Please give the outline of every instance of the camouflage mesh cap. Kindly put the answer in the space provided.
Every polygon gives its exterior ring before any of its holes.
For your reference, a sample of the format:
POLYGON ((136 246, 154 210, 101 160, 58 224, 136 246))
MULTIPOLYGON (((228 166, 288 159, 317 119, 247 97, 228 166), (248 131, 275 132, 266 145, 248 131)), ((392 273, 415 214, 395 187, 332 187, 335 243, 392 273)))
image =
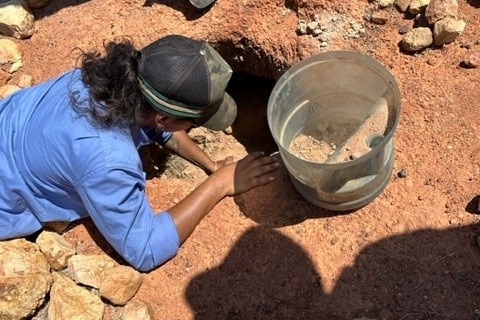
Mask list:
POLYGON ((138 60, 138 75, 141 92, 148 102, 158 111, 175 118, 186 119, 196 124, 212 130, 223 130, 232 124, 235 119, 237 112, 236 102, 225 91, 232 74, 232 69, 222 57, 205 41, 192 39, 181 35, 170 35, 159 39, 139 51, 138 60))

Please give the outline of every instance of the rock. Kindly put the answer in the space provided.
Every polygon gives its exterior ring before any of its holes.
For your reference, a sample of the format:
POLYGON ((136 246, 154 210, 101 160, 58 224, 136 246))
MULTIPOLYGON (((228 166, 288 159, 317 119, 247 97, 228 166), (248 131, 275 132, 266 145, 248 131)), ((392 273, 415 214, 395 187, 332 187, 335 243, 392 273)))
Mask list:
POLYGON ((433 43, 433 35, 431 29, 426 27, 418 27, 420 28, 415 28, 411 30, 405 34, 402 40, 401 45, 403 49, 410 52, 414 52, 422 50, 432 45, 433 43))
POLYGON ((19 39, 27 38, 33 35, 34 31, 34 18, 33 14, 29 11, 28 6, 25 1, 21 0, 11 0, 3 3, 0 7, 0 34, 1 34, 19 39))
POLYGON ((410 13, 414 15, 424 12, 425 9, 428 5, 430 1, 431 0, 412 0, 409 6, 408 10, 410 13))
POLYGON ((19 79, 18 86, 22 88, 24 88, 32 86, 33 82, 33 77, 30 75, 26 74, 22 74, 19 79))
POLYGON ((10 73, 14 73, 23 65, 22 58, 22 53, 20 48, 14 41, 7 39, 0 39, 0 67, 4 70, 10 73))
POLYGON ((406 34, 410 29, 408 25, 403 24, 403 25, 400 26, 399 31, 398 29, 399 34, 406 34))
POLYGON ((379 0, 378 4, 379 6, 379 8, 386 8, 392 6, 394 4, 395 0, 379 0))
POLYGON ((80 286, 76 285, 74 281, 58 273, 54 273, 53 276, 54 282, 50 294, 50 301, 48 309, 48 320, 55 320, 78 319, 87 320, 102 320, 105 307, 99 296, 80 286))
POLYGON ((101 296, 107 299, 116 305, 124 305, 136 294, 142 283, 142 277, 140 273, 131 267, 127 266, 122 266, 120 265, 104 270, 102 283, 99 288, 99 292, 101 296))
POLYGON ((36 245, 24 239, 17 239, 8 241, 0 241, 0 319, 22 319, 26 318, 34 313, 38 307, 42 305, 52 283, 52 277, 50 273, 50 267, 47 261, 36 245))
POLYGON ((388 17, 387 13, 383 12, 374 12, 371 17, 370 19, 372 23, 379 25, 383 25, 387 23, 388 19, 388 17))
POLYGON ((48 231, 42 231, 36 240, 36 243, 49 262, 51 266, 54 270, 59 270, 64 269, 67 265, 69 258, 76 254, 76 249, 74 245, 68 242, 65 238, 58 234, 54 232, 48 231))
POLYGON ((152 310, 151 306, 144 302, 139 300, 133 300, 125 305, 122 320, 136 320, 140 319, 145 320, 154 320, 153 310, 152 310))
POLYGON ((439 46, 445 44, 453 42, 464 30, 466 23, 462 20, 458 20, 454 18, 447 17, 436 22, 433 29, 433 33, 434 41, 435 45, 439 46))
POLYGON ((397 176, 400 178, 406 178, 408 174, 407 173, 407 169, 403 168, 398 172, 397 176))
POLYGON ((425 10, 425 15, 426 19, 431 26, 436 22, 446 17, 458 18, 458 4, 457 0, 431 0, 425 10))
POLYGON ((0 99, 2 99, 15 92, 21 89, 19 86, 10 84, 3 85, 5 86, 0 87, 0 99))
POLYGON ((71 257, 68 261, 68 270, 71 274, 76 283, 78 283, 93 287, 98 289, 103 279, 103 271, 106 269, 111 268, 117 265, 117 264, 113 259, 108 256, 104 255, 76 255, 71 257))
POLYGON ((480 64, 480 55, 479 53, 475 53, 470 55, 469 56, 461 62, 462 66, 466 68, 477 68, 480 64))

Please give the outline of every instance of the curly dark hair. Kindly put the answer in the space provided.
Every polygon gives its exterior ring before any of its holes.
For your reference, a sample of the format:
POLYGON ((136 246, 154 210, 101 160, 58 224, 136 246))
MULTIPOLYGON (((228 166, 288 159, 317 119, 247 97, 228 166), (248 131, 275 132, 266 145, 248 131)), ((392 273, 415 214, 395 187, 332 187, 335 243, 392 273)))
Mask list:
POLYGON ((130 39, 123 38, 104 43, 105 54, 103 58, 98 50, 93 50, 86 52, 82 52, 79 58, 81 62, 81 70, 83 81, 89 89, 90 95, 89 105, 81 104, 73 98, 74 102, 74 106, 80 114, 89 113, 94 121, 105 127, 118 126, 123 127, 134 128, 139 126, 143 117, 148 113, 153 112, 153 108, 147 103, 140 91, 137 76, 138 65, 137 60, 138 52, 130 39))

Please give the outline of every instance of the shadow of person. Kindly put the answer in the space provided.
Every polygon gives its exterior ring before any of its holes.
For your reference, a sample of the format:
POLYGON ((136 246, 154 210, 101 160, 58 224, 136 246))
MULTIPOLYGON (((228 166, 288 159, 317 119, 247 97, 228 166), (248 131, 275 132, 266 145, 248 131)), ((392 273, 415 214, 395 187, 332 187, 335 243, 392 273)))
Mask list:
POLYGON ((458 320, 477 319, 480 299, 480 250, 474 240, 480 232, 478 225, 442 230, 421 230, 389 237, 367 246, 360 252, 352 266, 344 268, 331 293, 323 292, 322 278, 307 252, 299 245, 277 231, 260 227, 253 228, 244 233, 234 246, 222 264, 191 279, 186 288, 186 299, 193 310, 196 319, 294 319, 311 320, 326 319, 330 320, 360 318, 393 320, 432 319, 453 319, 458 320))
POLYGON ((478 312, 480 297, 480 252, 476 239, 480 229, 478 225, 441 230, 426 229, 384 239, 365 248, 357 257, 353 266, 344 270, 327 302, 352 314, 384 319, 401 319, 405 320, 420 319, 480 319, 478 312))
POLYGON ((302 319, 322 296, 323 292, 321 284, 321 280, 307 254, 296 244, 287 237, 276 231, 260 227, 256 227, 245 232, 232 249, 228 256, 222 264, 192 279, 188 284, 186 290, 186 299, 195 312, 195 319, 207 319, 211 320, 220 319, 302 319))

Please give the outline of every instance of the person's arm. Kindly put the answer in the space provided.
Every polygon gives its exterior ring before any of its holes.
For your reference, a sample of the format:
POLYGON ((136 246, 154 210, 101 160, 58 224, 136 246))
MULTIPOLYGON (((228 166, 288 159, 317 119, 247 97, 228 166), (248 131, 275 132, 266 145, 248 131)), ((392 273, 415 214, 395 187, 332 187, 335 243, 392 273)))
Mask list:
POLYGON ((232 196, 246 191, 252 188, 270 183, 274 180, 273 171, 279 167, 278 161, 274 158, 270 156, 265 156, 260 151, 249 155, 239 161, 227 164, 216 171, 210 176, 199 186, 176 205, 168 210, 172 217, 176 226, 180 240, 182 244, 191 234, 200 222, 216 204, 226 196, 232 196))
POLYGON ((166 142, 165 147, 174 152, 183 158, 199 167, 204 170, 207 174, 211 174, 219 168, 227 163, 232 161, 231 157, 218 161, 213 161, 204 151, 200 149, 194 141, 189 136, 186 131, 177 131, 179 132, 174 132, 170 139, 166 142))
POLYGON ((151 207, 145 191, 145 181, 141 169, 125 164, 125 166, 108 166, 100 167, 82 180, 76 188, 89 214, 97 228, 114 249, 132 266, 141 271, 148 271, 164 263, 175 256, 180 245, 180 241, 176 225, 169 213, 165 211, 155 213, 151 207))

